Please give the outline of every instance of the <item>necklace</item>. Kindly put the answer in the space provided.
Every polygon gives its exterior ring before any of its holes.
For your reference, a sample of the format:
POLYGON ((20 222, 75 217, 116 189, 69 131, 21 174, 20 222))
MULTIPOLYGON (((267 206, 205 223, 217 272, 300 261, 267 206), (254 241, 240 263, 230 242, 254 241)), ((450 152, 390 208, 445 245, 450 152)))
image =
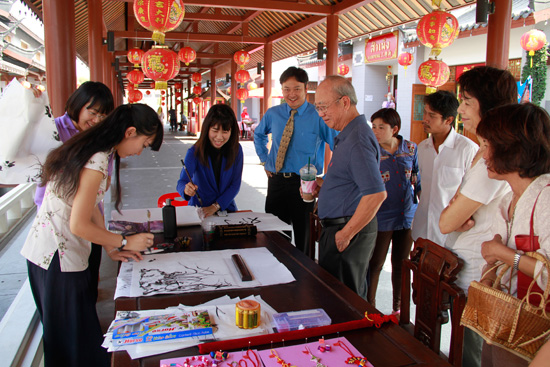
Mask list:
POLYGON ((259 367, 260 365, 260 361, 258 356, 255 352, 255 351, 248 349, 245 354, 243 352, 243 358, 246 359, 250 360, 250 361, 253 366, 254 367, 259 367), (253 360, 252 359, 249 354, 251 352, 254 357, 255 361, 253 360))
POLYGON ((355 356, 351 351, 351 349, 342 341, 340 340, 337 342, 333 344, 339 346, 350 355, 350 357, 346 359, 346 363, 349 364, 355 364, 359 366, 366 366, 368 362, 366 358, 359 356, 355 356))

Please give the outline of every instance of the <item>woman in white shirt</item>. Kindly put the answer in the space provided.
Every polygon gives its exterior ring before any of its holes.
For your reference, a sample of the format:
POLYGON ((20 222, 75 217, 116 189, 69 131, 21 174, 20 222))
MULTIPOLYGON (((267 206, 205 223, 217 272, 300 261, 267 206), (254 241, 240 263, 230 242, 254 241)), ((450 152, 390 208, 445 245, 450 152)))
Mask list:
POLYGON ((21 253, 27 260, 30 285, 43 325, 43 333, 45 366, 109 366, 109 359, 106 350, 101 347, 103 337, 95 307, 97 289, 94 289, 89 263, 92 242, 102 245, 114 261, 141 260, 140 252, 153 244, 153 235, 147 232, 126 237, 106 231, 102 218, 95 209, 105 194, 108 176, 108 156, 115 151, 117 184, 116 191, 116 208, 120 207, 121 193, 119 177, 119 158, 140 154, 144 147, 159 150, 163 137, 163 128, 154 110, 143 104, 121 105, 101 122, 73 137, 49 154, 43 167, 41 180, 46 186, 43 203, 35 219, 21 253))
MULTIPOLYGON (((490 179, 487 173, 486 163, 483 157, 485 147, 481 146, 468 169, 462 179, 460 187, 451 202, 441 213, 439 224, 440 229, 443 234, 448 234, 444 246, 454 252, 464 261, 464 265, 457 278, 456 284, 467 293, 470 282, 480 278, 481 269, 485 262, 481 255, 480 247, 482 242, 492 238, 491 226, 494 213, 501 199, 510 189, 506 182, 490 179)), ((485 114, 492 108, 517 102, 517 87, 515 79, 509 71, 486 66, 474 68, 460 75, 458 81, 462 94, 462 100, 458 109, 465 130, 475 134, 478 125, 485 114)), ((464 333, 463 366, 478 367, 481 363, 482 338, 467 328, 464 333)))
MULTIPOLYGON (((516 296, 518 283, 518 271, 530 278, 536 278, 538 287, 545 290, 549 275, 541 262, 527 256, 522 256, 523 251, 518 250, 520 243, 516 241, 516 235, 529 235, 531 215, 535 206, 533 222, 534 235, 538 237, 538 252, 547 258, 550 257, 550 195, 550 164, 550 117, 545 110, 530 103, 505 106, 489 111, 478 127, 478 134, 482 139, 482 145, 486 146, 484 157, 487 163, 487 169, 489 178, 506 181, 511 187, 511 192, 505 196, 497 211, 493 228, 495 235, 493 239, 482 244, 481 253, 487 263, 486 268, 490 267, 498 261, 503 262, 513 267, 511 293, 516 296)), ((527 361, 497 346, 484 343, 482 355, 482 367, 527 366, 527 361)), ((493 272, 486 277, 491 283, 497 276, 493 272)), ((508 279, 502 279, 503 284, 507 283, 508 279)))

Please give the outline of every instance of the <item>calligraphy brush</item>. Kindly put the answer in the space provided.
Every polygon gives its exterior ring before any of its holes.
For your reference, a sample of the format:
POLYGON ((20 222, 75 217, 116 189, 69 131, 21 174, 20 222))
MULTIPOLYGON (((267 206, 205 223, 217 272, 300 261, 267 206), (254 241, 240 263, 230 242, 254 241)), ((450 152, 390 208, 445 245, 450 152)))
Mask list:
POLYGON ((148 232, 152 231, 150 229, 150 224, 151 214, 150 210, 147 210, 147 219, 148 217, 147 224, 147 230, 148 232))
MULTIPOLYGON (((194 184, 190 175, 182 158, 181 160, 180 160, 187 175, 190 182, 194 185, 194 184)), ((202 199, 201 199, 197 189, 196 194, 200 207, 203 207, 203 204, 202 199)))

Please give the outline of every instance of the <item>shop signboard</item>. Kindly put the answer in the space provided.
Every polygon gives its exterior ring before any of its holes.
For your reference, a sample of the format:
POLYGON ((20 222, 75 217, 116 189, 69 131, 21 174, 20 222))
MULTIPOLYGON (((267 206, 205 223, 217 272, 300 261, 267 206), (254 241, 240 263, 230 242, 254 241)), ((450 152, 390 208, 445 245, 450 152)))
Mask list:
POLYGON ((370 63, 387 60, 396 59, 398 55, 398 35, 398 31, 387 33, 367 40, 365 48, 365 63, 370 63))

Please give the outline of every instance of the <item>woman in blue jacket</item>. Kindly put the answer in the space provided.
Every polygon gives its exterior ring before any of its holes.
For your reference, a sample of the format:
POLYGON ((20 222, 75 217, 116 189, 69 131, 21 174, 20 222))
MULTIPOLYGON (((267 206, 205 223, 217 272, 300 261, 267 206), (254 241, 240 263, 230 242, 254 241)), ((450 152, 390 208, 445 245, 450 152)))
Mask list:
POLYGON ((203 123, 199 140, 187 152, 185 159, 185 165, 192 179, 192 184, 183 168, 177 186, 177 190, 181 196, 190 201, 190 205, 198 206, 199 202, 196 193, 202 199, 203 213, 205 217, 215 214, 218 210, 233 212, 238 209, 234 200, 240 189, 243 166, 243 152, 239 142, 239 130, 234 111, 226 104, 217 104, 211 107, 203 123))

